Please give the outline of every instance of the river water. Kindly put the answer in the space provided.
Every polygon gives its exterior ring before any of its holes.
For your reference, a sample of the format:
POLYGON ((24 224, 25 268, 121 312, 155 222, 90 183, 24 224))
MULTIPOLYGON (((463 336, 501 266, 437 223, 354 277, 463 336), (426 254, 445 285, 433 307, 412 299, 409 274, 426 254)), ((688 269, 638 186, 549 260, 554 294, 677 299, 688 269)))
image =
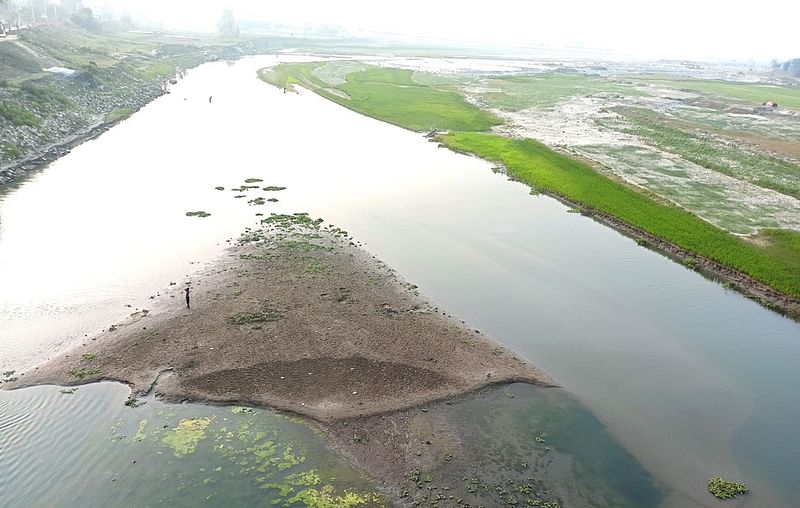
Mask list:
POLYGON ((214 260, 231 239, 257 220, 255 213, 307 211, 345 229, 444 308, 544 368, 590 411, 671 493, 664 506, 716 506, 717 501, 704 490, 708 476, 720 475, 749 483, 754 491, 736 506, 790 506, 800 493, 794 477, 800 469, 800 393, 794 387, 800 367, 800 325, 774 314, 667 259, 545 197, 529 195, 528 188, 491 172, 489 163, 438 148, 418 135, 356 114, 309 93, 285 94, 254 79, 257 68, 276 63, 276 57, 257 57, 231 64, 219 62, 194 69, 166 95, 97 139, 85 143, 0 198, 0 369, 23 371, 142 308, 148 308, 169 283, 189 281, 199 267, 214 260), (262 178, 262 185, 285 185, 278 202, 255 208, 229 190, 249 178, 262 178), (190 210, 207 210, 209 218, 185 217, 190 210))

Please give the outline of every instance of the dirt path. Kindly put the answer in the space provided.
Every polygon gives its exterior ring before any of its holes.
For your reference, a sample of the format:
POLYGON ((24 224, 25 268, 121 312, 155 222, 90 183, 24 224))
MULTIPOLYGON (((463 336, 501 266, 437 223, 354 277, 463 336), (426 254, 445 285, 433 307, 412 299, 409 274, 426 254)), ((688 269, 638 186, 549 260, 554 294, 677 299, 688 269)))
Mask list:
POLYGON ((191 309, 185 308, 183 287, 171 286, 163 295, 161 309, 135 316, 94 340, 21 377, 12 387, 46 383, 77 384, 109 378, 129 383, 137 395, 147 392, 161 371, 172 370, 158 382, 156 393, 169 399, 260 404, 305 415, 322 422, 384 413, 467 392, 489 384, 518 381, 547 385, 554 383, 544 373, 443 313, 416 294, 415 286, 404 282, 388 267, 351 243, 344 232, 323 227, 303 214, 268 218, 263 230, 251 231, 216 264, 192 281, 191 309))

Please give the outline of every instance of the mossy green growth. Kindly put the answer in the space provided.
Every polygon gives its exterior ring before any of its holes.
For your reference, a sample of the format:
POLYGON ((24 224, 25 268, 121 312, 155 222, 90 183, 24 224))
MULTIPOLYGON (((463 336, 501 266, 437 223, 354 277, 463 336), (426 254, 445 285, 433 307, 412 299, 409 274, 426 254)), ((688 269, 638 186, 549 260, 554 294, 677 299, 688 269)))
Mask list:
POLYGON ((83 353, 82 356, 83 360, 90 362, 96 358, 96 354, 95 353, 87 352, 88 353, 83 353))
POLYGON ((133 396, 131 396, 125 401, 124 405, 130 408, 134 409, 146 404, 146 401, 143 401, 133 396))
POLYGON ((709 492, 719 499, 732 499, 741 494, 746 494, 749 492, 749 488, 743 483, 738 483, 723 479, 720 477, 711 477, 708 482, 708 488, 709 492))
POLYGON ((16 159, 21 158, 24 154, 24 150, 17 145, 12 143, 7 143, 0 146, 0 151, 4 155, 10 159, 16 159))
POLYGON ((246 178, 244 182, 248 184, 260 182, 264 181, 262 180, 264 179, 256 178, 246 178))
POLYGON ((93 376, 100 374, 100 370, 96 368, 91 368, 81 367, 79 368, 74 368, 69 370, 68 373, 71 377, 76 378, 82 380, 85 378, 93 376))
POLYGON ((34 127, 39 125, 40 121, 35 115, 24 108, 11 102, 0 102, 0 116, 16 126, 29 126, 34 127))
POLYGON ((267 186, 262 189, 265 191, 269 191, 267 192, 274 191, 281 191, 286 189, 286 187, 278 186, 267 186))
POLYGON ((178 426, 168 433, 161 441, 172 449, 176 457, 181 457, 194 452, 199 442, 203 440, 206 436, 206 430, 211 422, 212 417, 203 418, 183 419, 179 422, 178 426))
POLYGON ((243 325, 255 323, 270 322, 278 321, 283 318, 284 314, 282 311, 268 307, 266 307, 258 311, 245 313, 240 313, 230 318, 230 323, 237 325, 243 325))
POLYGON ((114 123, 122 120, 127 118, 131 116, 133 112, 131 108, 118 108, 106 115, 105 120, 108 123, 114 123))
POLYGON ((207 212, 203 211, 187 211, 185 215, 189 217, 199 217, 204 218, 210 216, 211 214, 207 212))

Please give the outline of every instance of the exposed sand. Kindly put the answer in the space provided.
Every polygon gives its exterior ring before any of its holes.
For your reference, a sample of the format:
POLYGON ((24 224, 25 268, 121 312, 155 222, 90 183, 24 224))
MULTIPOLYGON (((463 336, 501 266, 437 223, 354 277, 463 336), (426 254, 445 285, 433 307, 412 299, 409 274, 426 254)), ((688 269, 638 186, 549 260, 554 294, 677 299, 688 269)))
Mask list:
POLYGON ((249 233, 220 260, 193 280, 190 310, 185 307, 182 286, 172 286, 164 293, 166 303, 146 315, 138 314, 103 335, 22 376, 11 388, 39 384, 80 384, 104 378, 130 383, 135 395, 147 393, 164 370, 172 373, 159 379, 155 393, 168 399, 259 404, 305 415, 322 422, 371 415, 397 410, 471 391, 488 384, 521 381, 544 385, 554 384, 549 377, 498 344, 444 314, 415 293, 415 287, 403 281, 388 267, 348 241, 343 234, 320 227, 303 215, 276 220, 263 231, 249 233))

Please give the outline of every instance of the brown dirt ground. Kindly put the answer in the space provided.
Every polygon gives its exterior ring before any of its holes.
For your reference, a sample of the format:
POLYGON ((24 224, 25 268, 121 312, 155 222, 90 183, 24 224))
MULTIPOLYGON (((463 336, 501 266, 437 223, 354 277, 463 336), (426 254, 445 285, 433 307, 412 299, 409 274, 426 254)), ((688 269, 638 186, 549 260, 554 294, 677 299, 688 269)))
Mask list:
POLYGON ((251 233, 215 264, 192 279, 192 309, 185 309, 182 286, 172 286, 162 294, 160 307, 146 314, 138 313, 101 336, 25 374, 8 388, 42 384, 74 385, 108 378, 130 384, 135 396, 149 392, 162 372, 171 371, 155 385, 156 394, 167 399, 258 404, 306 415, 322 423, 386 413, 471 391, 489 384, 519 381, 551 386, 554 382, 544 373, 476 331, 449 317, 417 294, 415 287, 401 280, 392 270, 341 236, 324 228, 292 228, 251 233))

